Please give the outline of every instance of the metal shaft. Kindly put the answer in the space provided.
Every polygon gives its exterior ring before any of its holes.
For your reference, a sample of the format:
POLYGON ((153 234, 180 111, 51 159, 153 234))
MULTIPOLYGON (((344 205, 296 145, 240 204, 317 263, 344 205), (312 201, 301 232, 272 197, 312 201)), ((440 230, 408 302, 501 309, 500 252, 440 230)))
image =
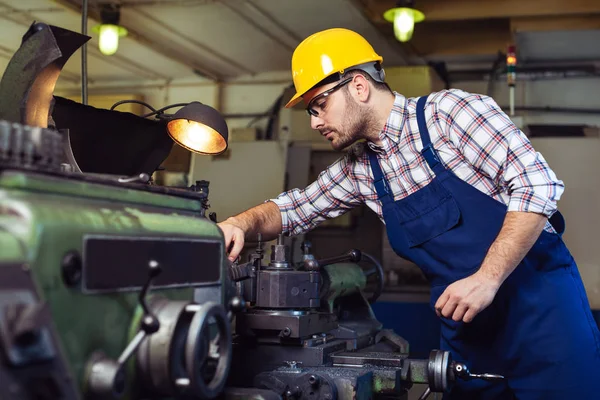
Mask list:
MULTIPOLYGON (((87 105, 88 103, 88 93, 87 70, 87 43, 84 43, 81 50, 82 51, 81 66, 82 72, 81 70, 82 84, 81 92, 82 98, 82 104, 87 105)), ((82 19, 81 23, 82 27, 82 34, 87 35, 88 4, 88 0, 83 0, 82 5, 82 19)))

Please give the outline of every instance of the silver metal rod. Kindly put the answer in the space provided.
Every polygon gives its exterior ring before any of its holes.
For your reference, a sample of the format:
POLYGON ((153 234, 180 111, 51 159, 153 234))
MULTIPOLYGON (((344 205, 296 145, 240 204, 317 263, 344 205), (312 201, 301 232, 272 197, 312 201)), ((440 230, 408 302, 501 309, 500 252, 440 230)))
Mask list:
MULTIPOLYGON (((88 103, 88 93, 87 70, 87 43, 84 43, 81 50, 82 51, 81 56, 81 78, 82 80, 81 97, 82 104, 87 105, 88 103)), ((83 0, 82 5, 82 19, 81 24, 82 34, 87 36, 88 4, 88 0, 83 0)))
POLYGON ((509 90, 510 98, 510 116, 514 116, 515 110, 515 88, 514 86, 510 86, 509 90))
POLYGON ((430 387, 427 387, 425 391, 419 398, 419 400, 423 400, 427 399, 430 394, 431 394, 431 390, 430 387))
POLYGON ((121 365, 125 364, 128 360, 134 353, 147 335, 143 330, 139 330, 136 335, 131 341, 120 356, 117 362, 121 365))

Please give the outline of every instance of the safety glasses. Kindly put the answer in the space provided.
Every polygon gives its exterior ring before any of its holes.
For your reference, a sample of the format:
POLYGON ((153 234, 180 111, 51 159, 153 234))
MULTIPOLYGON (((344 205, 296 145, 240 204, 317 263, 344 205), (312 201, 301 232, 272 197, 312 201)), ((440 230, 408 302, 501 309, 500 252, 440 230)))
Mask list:
POLYGON ((306 109, 309 115, 318 117, 323 111, 323 106, 325 105, 325 101, 320 102, 320 100, 326 99, 326 98, 349 82, 353 80, 353 77, 350 77, 343 80, 333 87, 321 93, 313 98, 309 103, 306 109))

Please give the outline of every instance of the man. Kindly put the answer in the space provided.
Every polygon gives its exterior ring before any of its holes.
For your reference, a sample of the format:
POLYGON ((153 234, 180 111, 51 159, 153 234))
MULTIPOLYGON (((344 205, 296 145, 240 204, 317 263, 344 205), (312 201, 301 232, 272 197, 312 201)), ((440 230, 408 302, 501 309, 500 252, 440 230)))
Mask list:
POLYGON ((555 399, 592 398, 598 394, 594 377, 600 378, 600 333, 592 317, 586 295, 576 264, 560 237, 565 225, 555 206, 564 188, 542 156, 533 149, 527 138, 489 97, 447 89, 415 100, 391 91, 385 83, 381 58, 361 35, 344 29, 331 29, 311 35, 296 48, 292 60, 293 78, 297 93, 285 107, 304 101, 311 118, 311 127, 319 131, 337 151, 355 145, 341 158, 320 174, 317 180, 303 190, 295 189, 220 223, 232 259, 236 259, 246 239, 254 239, 259 232, 269 240, 279 233, 297 234, 310 230, 325 219, 338 216, 364 202, 386 223, 389 241, 397 254, 416 263, 431 281, 431 304, 442 321, 442 349, 451 351, 454 359, 468 363, 472 371, 501 374, 507 378, 503 382, 470 381, 457 383, 447 399, 555 399))

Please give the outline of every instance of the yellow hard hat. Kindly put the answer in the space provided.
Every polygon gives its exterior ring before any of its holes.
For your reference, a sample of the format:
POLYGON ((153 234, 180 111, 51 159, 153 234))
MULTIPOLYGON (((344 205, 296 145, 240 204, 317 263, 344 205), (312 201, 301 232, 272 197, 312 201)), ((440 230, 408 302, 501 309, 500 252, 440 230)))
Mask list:
POLYGON ((296 93, 285 107, 290 108, 297 104, 303 95, 325 78, 336 73, 342 74, 351 67, 371 62, 377 62, 381 63, 383 59, 361 35, 351 30, 340 28, 334 28, 318 32, 310 36, 301 42, 294 51, 292 58, 292 74, 296 93))

